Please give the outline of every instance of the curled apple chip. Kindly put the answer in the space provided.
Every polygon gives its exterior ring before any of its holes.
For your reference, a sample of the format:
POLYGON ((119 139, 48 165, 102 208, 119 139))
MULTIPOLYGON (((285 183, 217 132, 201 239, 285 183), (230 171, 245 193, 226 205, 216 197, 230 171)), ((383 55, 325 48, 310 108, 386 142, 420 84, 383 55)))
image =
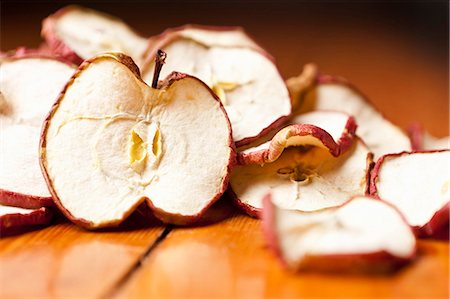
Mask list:
POLYGON ((90 9, 74 5, 70 5, 61 9, 44 19, 41 34, 52 52, 77 64, 100 53, 112 51, 122 52, 132 57, 137 64, 141 66, 143 55, 148 45, 148 40, 138 35, 126 24, 121 20, 115 17, 90 9))
POLYGON ((25 226, 38 225, 47 225, 51 221, 52 215, 51 211, 48 209, 43 207, 36 209, 27 209, 15 207, 0 205, 0 236, 12 229, 25 226))
POLYGON ((282 208, 306 211, 312 211, 339 205, 346 201, 352 195, 364 194, 367 188, 367 174, 369 166, 372 162, 372 155, 362 141, 355 137, 353 144, 347 151, 338 157, 334 157, 329 150, 321 147, 292 147, 285 149, 278 159, 273 162, 262 165, 239 165, 232 170, 230 181, 230 193, 240 207, 250 215, 258 217, 262 206, 262 199, 266 193, 272 192, 273 201, 282 208))
MULTIPOLYGON (((303 113, 316 110, 333 110, 345 112, 354 117, 358 125, 358 136, 361 137, 377 158, 385 154, 411 150, 410 142, 407 135, 399 128, 386 119, 368 100, 365 96, 349 83, 345 80, 341 78, 321 75, 316 77, 315 85, 305 88, 303 92, 297 92, 297 97, 302 97, 293 102, 301 103, 298 113, 303 113)), ((290 78, 288 86, 292 93, 296 91, 296 82, 295 78, 290 78)))
POLYGON ((53 201, 49 192, 45 181, 40 169, 38 153, 41 125, 55 100, 67 81, 74 72, 74 67, 54 59, 24 54, 18 56, 3 58, 0 63, 0 118, 1 126, 0 131, 1 147, 0 156, 1 160, 0 167, 0 204, 9 205, 26 208, 36 208, 53 205, 53 201))
POLYGON ((256 147, 251 148, 238 152, 238 161, 240 165, 255 164, 263 164, 273 162, 281 155, 285 148, 293 146, 315 146, 328 149, 331 154, 336 157, 346 151, 351 145, 357 126, 353 117, 341 112, 327 111, 315 111, 297 116, 290 121, 291 124, 280 130, 271 140, 256 147))
POLYGON ((267 241, 270 247, 286 267, 295 270, 316 270, 356 272, 363 271, 375 272, 391 270, 411 260, 415 256, 416 248, 416 242, 414 234, 400 213, 392 206, 384 202, 368 197, 358 196, 338 207, 311 212, 304 212, 281 209, 270 200, 270 196, 266 196, 264 200, 263 219, 263 227, 267 241))
POLYGON ((157 49, 163 49, 172 58, 166 65, 161 75, 166 75, 172 71, 178 71, 190 74, 203 80, 219 97, 230 119, 233 130, 233 137, 237 147, 249 143, 265 133, 272 128, 282 124, 291 113, 290 97, 287 88, 274 63, 272 58, 256 44, 241 28, 225 27, 202 27, 193 25, 167 30, 157 37, 152 38, 148 54, 148 62, 143 70, 144 81, 151 82, 154 66, 154 58, 157 49))
POLYGON ((433 150, 450 149, 450 136, 438 138, 433 136, 429 133, 418 123, 413 123, 408 128, 408 133, 411 143, 412 150, 417 151, 429 150, 433 150))
POLYGON ((407 152, 396 154, 385 155, 379 159, 372 170, 370 186, 370 193, 375 196, 396 206, 405 216, 407 221, 415 230, 419 236, 434 236, 440 234, 442 230, 448 229, 449 221, 450 195, 450 173, 449 169, 450 161, 450 150, 444 150, 440 151, 419 152, 411 153, 407 152))
POLYGON ((117 53, 105 53, 83 63, 55 104, 44 126, 41 144, 41 165, 57 205, 70 220, 86 228, 95 228, 116 225, 123 221, 141 202, 147 202, 157 217, 168 223, 187 224, 197 220, 203 211, 219 198, 227 186, 230 166, 234 163, 235 153, 231 136, 231 127, 223 107, 210 89, 198 79, 184 74, 174 73, 166 79, 159 89, 151 88, 141 80, 138 69, 129 56, 117 53))

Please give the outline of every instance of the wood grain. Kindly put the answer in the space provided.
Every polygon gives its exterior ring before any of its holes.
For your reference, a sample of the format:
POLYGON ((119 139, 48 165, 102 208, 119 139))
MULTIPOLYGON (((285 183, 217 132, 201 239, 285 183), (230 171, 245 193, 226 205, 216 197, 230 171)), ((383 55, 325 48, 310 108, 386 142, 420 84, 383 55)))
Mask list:
POLYGON ((139 261, 163 230, 163 226, 155 221, 147 222, 143 219, 135 220, 139 216, 134 215, 133 223, 128 222, 119 229, 100 232, 85 231, 65 221, 44 229, 6 238, 0 240, 0 298, 28 298, 32 297, 53 298, 80 297, 99 298, 111 291, 117 284, 139 261))
POLYGON ((258 298, 448 298, 449 266, 449 243, 436 241, 419 241, 419 258, 408 266, 390 275, 349 275, 316 273, 312 272, 294 273, 282 268, 281 264, 267 248, 260 226, 260 221, 236 212, 230 218, 207 226, 186 229, 178 228, 173 230, 160 246, 156 248, 142 266, 115 297, 122 298, 258 298))

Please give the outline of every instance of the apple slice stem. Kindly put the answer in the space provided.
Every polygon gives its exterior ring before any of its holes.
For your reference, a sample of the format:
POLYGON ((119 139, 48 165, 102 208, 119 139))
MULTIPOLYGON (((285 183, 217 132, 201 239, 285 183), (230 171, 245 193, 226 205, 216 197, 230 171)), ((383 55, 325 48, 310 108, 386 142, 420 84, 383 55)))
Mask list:
POLYGON ((157 56, 155 58, 155 66, 152 84, 152 87, 156 89, 158 84, 159 77, 162 67, 165 62, 165 61, 167 54, 163 51, 160 48, 157 52, 157 56))

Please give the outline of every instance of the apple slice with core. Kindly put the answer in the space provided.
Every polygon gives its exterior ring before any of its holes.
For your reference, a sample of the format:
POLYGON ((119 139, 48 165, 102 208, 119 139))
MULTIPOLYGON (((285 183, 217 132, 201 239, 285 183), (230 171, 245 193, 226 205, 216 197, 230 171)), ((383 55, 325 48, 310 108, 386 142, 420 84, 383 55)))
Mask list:
POLYGON ((267 195, 264 199, 263 219, 262 223, 264 232, 269 246, 286 267, 295 270, 315 270, 357 272, 383 272, 394 269, 410 261, 414 258, 416 250, 416 243, 415 236, 403 217, 394 207, 384 202, 369 197, 357 196, 338 207, 311 212, 306 212, 287 210, 277 207, 267 195))
POLYGON ((27 209, 15 207, 0 205, 0 235, 12 229, 19 227, 34 225, 47 225, 51 221, 52 215, 51 211, 48 209, 43 207, 36 209, 27 209))
POLYGON ((74 67, 54 59, 33 55, 21 54, 17 56, 5 57, 0 61, 0 121, 1 125, 0 132, 1 149, 0 156, 1 160, 0 167, 0 204, 28 208, 37 208, 54 204, 39 166, 38 152, 40 136, 40 128, 49 110, 67 81, 74 72, 74 67))
POLYGON ((258 217, 262 206, 262 199, 266 193, 271 192, 275 203, 283 208, 306 211, 312 211, 342 204, 351 196, 365 193, 368 185, 368 170, 372 162, 372 155, 362 141, 355 137, 353 144, 346 152, 338 157, 334 157, 328 150, 320 147, 292 147, 285 149, 281 155, 274 162, 261 165, 241 165, 234 168, 231 175, 229 192, 241 208, 250 215, 258 217))
POLYGON ((288 90, 271 57, 256 44, 241 28, 225 27, 204 27, 191 25, 165 31, 159 36, 152 38, 148 52, 149 61, 144 68, 143 73, 144 81, 151 82, 154 66, 153 58, 156 54, 157 49, 163 49, 171 58, 162 72, 162 76, 168 75, 172 71, 178 71, 190 74, 201 79, 217 94, 225 108, 232 124, 234 142, 239 146, 249 143, 270 130, 286 121, 291 112, 291 105, 288 90))
MULTIPOLYGON (((118 225, 142 202, 147 202, 157 217, 167 223, 186 224, 194 222, 225 191, 228 182, 229 170, 235 159, 235 153, 230 124, 222 105, 213 92, 200 80, 185 74, 173 73, 160 84, 159 89, 149 87, 141 80, 138 68, 128 56, 116 53, 105 53, 83 63, 55 104, 44 126, 41 144, 41 165, 57 205, 70 220, 86 228, 94 228, 118 225)), ((163 53, 159 52, 158 63, 162 63, 163 53)))
MULTIPOLYGON (((404 132, 389 121, 369 102, 367 98, 352 85, 342 78, 321 75, 316 77, 316 82, 315 86, 307 89, 302 93, 298 93, 298 97, 302 98, 295 101, 302 103, 298 113, 303 113, 316 110, 333 110, 345 112, 354 117, 358 125, 358 134, 373 152, 375 157, 377 158, 385 154, 411 150, 410 142, 408 137, 404 132)), ((289 87, 292 91, 295 87, 295 78, 291 77, 289 87)))
POLYGON ((411 143, 412 150, 417 151, 429 150, 433 150, 450 149, 450 136, 439 138, 435 137, 430 134, 418 123, 414 123, 408 127, 408 133, 411 143))
POLYGON ((357 125, 352 117, 342 112, 326 111, 315 111, 298 116, 290 121, 291 124, 279 131, 271 140, 253 148, 251 148, 238 152, 238 161, 240 165, 253 164, 263 164, 275 161, 282 153, 285 148, 293 146, 316 146, 328 149, 331 154, 336 157, 347 150, 351 146, 357 125))
POLYGON ((396 154, 385 155, 379 159, 372 170, 370 188, 370 193, 375 196, 394 205, 404 214, 407 221, 415 230, 419 236, 434 236, 439 234, 443 230, 448 229, 449 221, 450 195, 450 150, 444 150, 442 151, 416 152, 412 153, 407 152, 396 154))
POLYGON ((121 20, 112 16, 97 11, 82 7, 73 5, 62 8, 55 13, 44 19, 41 34, 45 40, 52 52, 73 62, 79 64, 84 60, 101 53, 113 51, 122 52, 132 57, 137 64, 141 66, 143 55, 148 45, 148 39, 140 36, 121 20))

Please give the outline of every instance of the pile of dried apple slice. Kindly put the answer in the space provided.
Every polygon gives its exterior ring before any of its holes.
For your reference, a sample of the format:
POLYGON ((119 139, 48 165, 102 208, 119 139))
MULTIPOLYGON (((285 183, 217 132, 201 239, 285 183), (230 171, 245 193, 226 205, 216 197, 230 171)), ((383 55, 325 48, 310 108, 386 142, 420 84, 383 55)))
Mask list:
POLYGON ((417 126, 410 129, 409 136, 382 115, 360 92, 344 79, 320 74, 314 65, 306 65, 300 76, 283 80, 271 56, 239 27, 210 27, 190 25, 169 29, 154 37, 144 38, 119 19, 81 7, 69 6, 44 19, 42 33, 46 43, 37 51, 20 50, 24 57, 1 55, 1 95, 2 144, 4 148, 0 170, 0 204, 16 207, 1 206, 0 227, 49 222, 47 206, 55 204, 68 219, 85 228, 92 229, 119 225, 144 201, 157 217, 166 223, 185 225, 193 223, 226 191, 238 206, 251 216, 260 217, 270 246, 287 266, 294 269, 359 270, 387 270, 412 260, 416 247, 416 237, 436 237, 448 234, 450 185, 448 141, 435 141, 417 126), (63 58, 79 65, 77 72, 56 58, 63 58), (39 82, 32 81, 45 66, 49 68, 39 82), (43 58, 43 52, 50 53, 54 58, 43 58), (22 169, 12 175, 13 169, 22 169))
POLYGON ((40 128, 45 117, 57 96, 74 71, 73 66, 57 59, 39 54, 14 53, 9 55, 4 55, 0 60, 0 88, 1 155, 0 172, 0 232, 5 232, 14 227, 28 225, 48 224, 52 214, 49 208, 54 204, 39 166, 38 148, 40 139, 40 128))

